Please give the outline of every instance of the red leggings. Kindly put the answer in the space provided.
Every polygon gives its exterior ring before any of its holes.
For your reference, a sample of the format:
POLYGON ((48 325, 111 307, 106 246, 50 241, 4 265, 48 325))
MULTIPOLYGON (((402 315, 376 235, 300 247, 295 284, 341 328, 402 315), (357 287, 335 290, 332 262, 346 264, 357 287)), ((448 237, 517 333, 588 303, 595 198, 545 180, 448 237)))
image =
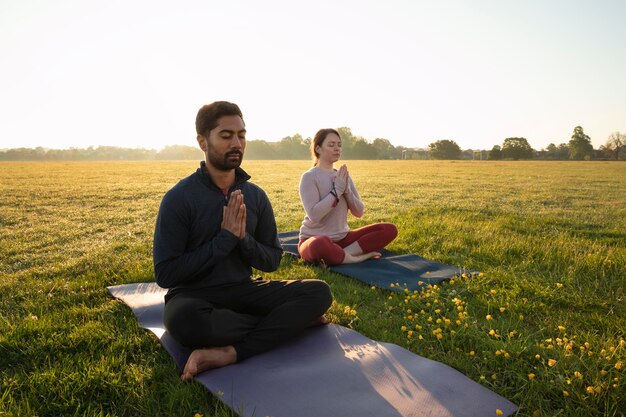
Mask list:
POLYGON ((298 251, 300 255, 305 261, 313 263, 318 263, 323 261, 326 265, 337 265, 343 262, 345 255, 343 248, 357 241, 364 253, 381 250, 383 248, 396 238, 398 232, 396 226, 390 223, 376 223, 353 230, 349 231, 347 235, 341 240, 334 242, 327 236, 316 236, 302 240, 298 243, 298 251))

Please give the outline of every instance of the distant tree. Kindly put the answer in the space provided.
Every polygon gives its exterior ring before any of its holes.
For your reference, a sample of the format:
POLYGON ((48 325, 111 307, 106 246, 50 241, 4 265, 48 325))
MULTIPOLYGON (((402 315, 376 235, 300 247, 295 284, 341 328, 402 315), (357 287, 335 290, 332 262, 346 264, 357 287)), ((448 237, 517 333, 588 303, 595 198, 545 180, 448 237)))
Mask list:
POLYGON ((557 146, 557 153, 556 151, 557 160, 567 160, 569 157, 569 148, 568 144, 564 143, 562 143, 557 146))
POLYGON ((430 158, 433 159, 443 160, 444 159, 459 159, 461 155, 461 150, 459 146, 455 141, 451 140, 443 139, 445 140, 439 140, 428 145, 430 158))
POLYGON ((624 149, 626 146, 626 134, 623 134, 618 131, 610 134, 604 147, 606 151, 610 154, 611 159, 618 160, 620 159, 620 153, 624 153, 624 149))
POLYGON ((460 158, 463 160, 471 160, 475 159, 474 155, 474 151, 471 149, 461 150, 461 154, 460 158))
POLYGON ((277 152, 278 156, 282 159, 309 159, 309 150, 307 145, 300 134, 296 134, 293 136, 289 136, 285 137, 278 143, 277 148, 277 152))
POLYGON ((354 142, 350 155, 351 159, 356 159, 369 160, 377 158, 377 154, 376 150, 373 145, 370 144, 364 139, 360 137, 354 142))
POLYGON ((377 158, 382 159, 398 159, 399 157, 397 154, 396 149, 390 142, 389 140, 381 138, 377 138, 373 141, 372 145, 376 152, 377 158))
POLYGON ((613 159, 613 154, 612 149, 611 149, 605 145, 601 145, 595 152, 594 159, 604 160, 608 160, 613 159))
POLYGON ((526 138, 520 137, 511 137, 504 140, 502 148, 502 154, 503 158, 510 158, 515 160, 524 159, 532 159, 535 152, 528 142, 526 138))
POLYGON ((569 142, 569 158, 573 160, 587 160, 592 158, 593 154, 593 147, 589 136, 585 134, 581 126, 576 126, 570 141, 569 142))
POLYGON ((261 160, 278 159, 276 149, 267 142, 263 140, 250 140, 252 141, 247 141, 244 155, 245 159, 252 160, 261 160))
POLYGON ((199 147, 195 147, 183 145, 172 145, 164 147, 164 148, 156 154, 155 158, 161 160, 198 160, 203 159, 203 152, 199 147))
POLYGON ((489 152, 488 159, 491 160, 501 160, 503 156, 502 155, 502 150, 500 146, 498 145, 494 145, 492 149, 489 152))
POLYGON ((557 158, 557 153, 558 149, 556 145, 553 143, 551 143, 546 147, 544 155, 544 159, 552 160, 556 160, 557 158))

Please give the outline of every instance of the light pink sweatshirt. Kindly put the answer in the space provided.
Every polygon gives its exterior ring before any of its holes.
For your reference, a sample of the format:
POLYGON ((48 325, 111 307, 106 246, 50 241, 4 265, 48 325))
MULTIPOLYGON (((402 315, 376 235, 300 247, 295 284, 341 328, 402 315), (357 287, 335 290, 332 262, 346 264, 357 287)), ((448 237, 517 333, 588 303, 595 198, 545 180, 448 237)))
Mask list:
POLYGON ((337 241, 345 237, 349 230, 347 219, 348 209, 355 217, 362 217, 364 210, 364 206, 350 176, 345 193, 339 198, 339 202, 335 205, 336 198, 330 193, 337 170, 327 171, 317 167, 313 167, 302 175, 299 187, 300 198, 306 213, 299 234, 300 240, 315 236, 329 236, 332 241, 337 241))

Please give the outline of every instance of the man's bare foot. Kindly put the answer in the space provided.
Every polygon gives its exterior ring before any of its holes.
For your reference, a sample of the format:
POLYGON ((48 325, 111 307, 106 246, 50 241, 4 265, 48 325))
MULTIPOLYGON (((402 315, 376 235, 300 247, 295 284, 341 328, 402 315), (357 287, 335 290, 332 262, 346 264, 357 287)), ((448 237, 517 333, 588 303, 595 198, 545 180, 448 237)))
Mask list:
POLYGON ((313 321, 309 326, 309 327, 313 327, 323 325, 330 323, 330 320, 323 315, 313 321))
POLYGON ((358 263, 372 258, 377 259, 381 257, 381 254, 378 252, 370 252, 358 255, 353 255, 346 252, 345 255, 344 259, 342 263, 345 264, 358 263))
POLYGON ((187 361, 181 376, 181 379, 185 381, 189 381, 196 375, 207 370, 225 366, 236 362, 237 358, 237 355, 234 347, 229 345, 224 347, 217 347, 197 349, 192 352, 187 361))

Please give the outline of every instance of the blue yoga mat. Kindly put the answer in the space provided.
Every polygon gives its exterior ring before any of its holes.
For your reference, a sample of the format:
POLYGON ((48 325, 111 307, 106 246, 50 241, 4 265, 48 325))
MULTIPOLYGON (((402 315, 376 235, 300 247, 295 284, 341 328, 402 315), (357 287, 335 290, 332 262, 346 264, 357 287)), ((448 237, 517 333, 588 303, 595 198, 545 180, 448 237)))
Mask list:
MULTIPOLYGON (((429 284, 436 284, 463 274, 474 274, 475 272, 466 269, 429 260, 414 254, 408 254, 400 255, 383 249, 381 259, 371 259, 360 263, 329 266, 330 270, 356 279, 370 285, 381 288, 402 291, 405 287, 412 291, 429 284), (395 284, 392 289, 391 284, 395 284), (400 283, 400 287, 395 285, 400 283)), ((278 237, 284 251, 294 256, 300 257, 297 249, 298 241, 298 230, 280 233, 278 237)))
MULTIPOLYGON (((300 337, 266 353, 258 355, 236 364, 202 373, 195 379, 242 417, 262 416, 283 417, 480 417, 496 416, 497 408, 507 417, 518 410, 514 404, 444 364, 424 358, 396 345, 374 341, 353 330, 337 325, 328 325, 309 329, 300 337)), ((163 297, 166 291, 153 283, 136 283, 107 287, 111 294, 128 305, 136 315, 139 325, 155 334, 174 359, 179 369, 183 367, 190 352, 170 337, 163 327, 163 297)))

